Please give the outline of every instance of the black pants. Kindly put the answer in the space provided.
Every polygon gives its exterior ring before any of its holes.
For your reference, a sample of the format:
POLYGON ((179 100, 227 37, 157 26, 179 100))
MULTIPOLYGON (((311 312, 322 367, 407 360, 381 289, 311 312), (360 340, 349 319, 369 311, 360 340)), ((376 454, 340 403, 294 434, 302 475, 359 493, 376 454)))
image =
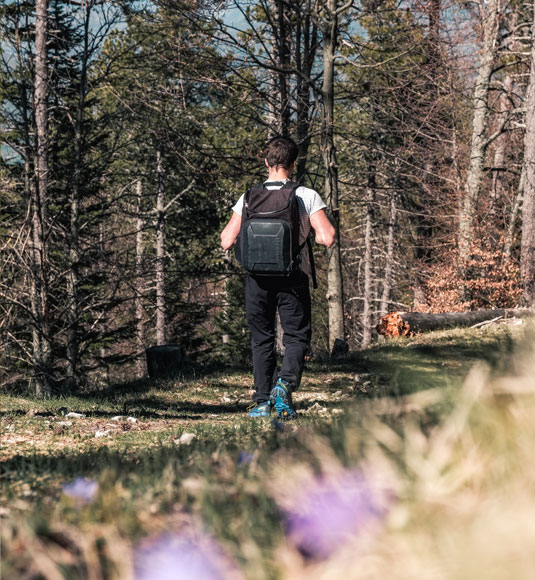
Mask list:
POLYGON ((255 393, 253 397, 254 401, 260 403, 268 400, 270 392, 279 376, 292 384, 294 391, 299 385, 304 365, 304 359, 310 343, 311 333, 311 303, 308 278, 303 272, 297 272, 288 278, 274 277, 246 277, 245 291, 246 313, 251 335, 251 339, 255 393), (283 341, 285 352, 280 372, 278 373, 275 347, 276 331, 276 314, 278 310, 283 332, 283 341))

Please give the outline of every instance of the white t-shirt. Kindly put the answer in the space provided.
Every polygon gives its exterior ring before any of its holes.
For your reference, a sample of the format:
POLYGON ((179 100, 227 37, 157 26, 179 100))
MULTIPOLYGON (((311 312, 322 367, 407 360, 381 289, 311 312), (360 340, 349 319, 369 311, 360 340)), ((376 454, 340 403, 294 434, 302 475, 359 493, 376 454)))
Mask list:
MULTIPOLYGON (((327 207, 318 193, 314 190, 300 185, 296 190, 296 197, 298 204, 300 217, 299 240, 299 245, 304 244, 311 230, 310 217, 316 212, 327 207)), ((232 209, 236 213, 241 216, 242 212, 245 194, 242 194, 232 209)), ((309 274, 309 262, 307 253, 301 264, 301 268, 305 273, 309 274)), ((271 185, 272 182, 266 181, 263 185, 268 189, 280 189, 282 185, 271 185)), ((290 181, 288 178, 283 183, 290 181)))

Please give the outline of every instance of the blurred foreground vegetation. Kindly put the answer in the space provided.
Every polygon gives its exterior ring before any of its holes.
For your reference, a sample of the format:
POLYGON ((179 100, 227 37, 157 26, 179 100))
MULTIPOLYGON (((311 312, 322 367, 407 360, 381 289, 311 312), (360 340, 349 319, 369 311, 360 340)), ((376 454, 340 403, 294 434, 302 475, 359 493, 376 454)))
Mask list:
POLYGON ((249 420, 245 414, 250 402, 251 377, 247 371, 197 370, 172 382, 114 385, 106 390, 44 401, 2 395, 2 577, 35 579, 222 578, 488 578, 531 579, 535 565, 535 497, 535 421, 535 345, 532 328, 504 325, 468 330, 445 331, 381 344, 338 362, 311 361, 296 399, 300 419, 291 423, 249 420))

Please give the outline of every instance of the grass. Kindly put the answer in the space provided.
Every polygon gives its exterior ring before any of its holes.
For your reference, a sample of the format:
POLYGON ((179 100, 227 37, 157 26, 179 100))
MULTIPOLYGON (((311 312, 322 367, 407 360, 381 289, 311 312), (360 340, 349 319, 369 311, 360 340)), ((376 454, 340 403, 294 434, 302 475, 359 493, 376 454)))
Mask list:
POLYGON ((514 519, 525 533, 522 545, 533 538, 526 520, 530 485, 535 484, 534 468, 524 469, 535 446, 529 414, 534 412, 533 391, 519 395, 535 371, 532 341, 521 327, 497 326, 476 329, 438 332, 382 343, 336 363, 310 362, 296 398, 300 418, 286 425, 246 418, 251 392, 250 372, 220 369, 207 375, 154 383, 148 381, 114 386, 100 392, 45 401, 2 395, 3 578, 131 578, 136 548, 144 538, 157 538, 164 530, 197 538, 207 533, 221 544, 233 563, 225 578, 337 578, 357 569, 353 578, 384 578, 383 571, 396 578, 429 578, 425 570, 435 569, 437 578, 476 577, 468 545, 482 558, 485 533, 500 550, 488 557, 497 564, 488 578, 528 578, 529 557, 518 558, 511 570, 508 553, 500 543, 500 514, 508 514, 506 530, 514 519), (329 558, 312 558, 290 537, 284 513, 293 497, 301 509, 304 490, 321 476, 325 480, 358 469, 389 499, 388 515, 366 541, 356 533, 329 558), (61 487, 81 476, 99 483, 94 500, 84 503, 66 496, 61 487), (398 555, 412 573, 398 572, 393 562, 398 555), (512 512, 506 502, 506 494, 515 493, 512 512), (351 557, 356 548, 363 556, 357 562, 351 557), (82 413, 84 417, 68 418, 70 412, 82 413), (489 508, 483 517, 479 504, 489 508), (184 434, 195 435, 186 444, 184 434))

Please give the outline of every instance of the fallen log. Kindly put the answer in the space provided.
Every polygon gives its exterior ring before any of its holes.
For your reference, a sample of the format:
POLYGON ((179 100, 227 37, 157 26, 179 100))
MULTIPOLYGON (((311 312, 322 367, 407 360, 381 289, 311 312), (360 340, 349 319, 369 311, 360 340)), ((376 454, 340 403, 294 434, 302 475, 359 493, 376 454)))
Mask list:
POLYGON ((376 329, 379 334, 389 338, 399 336, 412 336, 417 333, 461 327, 470 327, 486 321, 511 318, 519 318, 535 316, 535 311, 527 309, 497 309, 493 310, 483 310, 459 312, 441 313, 393 312, 382 317, 376 329))

